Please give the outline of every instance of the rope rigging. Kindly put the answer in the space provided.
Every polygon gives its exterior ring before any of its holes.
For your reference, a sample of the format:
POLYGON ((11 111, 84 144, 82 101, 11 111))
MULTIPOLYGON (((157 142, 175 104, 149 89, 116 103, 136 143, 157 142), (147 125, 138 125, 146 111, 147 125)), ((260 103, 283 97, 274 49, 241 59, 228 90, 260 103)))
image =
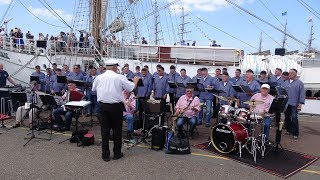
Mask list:
POLYGON ((0 22, 1 26, 4 22, 4 18, 5 19, 12 5, 13 8, 13 4, 14 0, 11 0, 2 18, 0 22))
POLYGON ((53 14, 53 15, 59 19, 67 26, 71 29, 73 28, 58 14, 45 0, 38 0, 48 11, 49 9, 49 12, 53 14))
POLYGON ((233 2, 230 0, 224 0, 227 2, 232 6, 234 6, 239 9, 243 11, 257 19, 273 28, 282 33, 285 34, 292 39, 302 44, 307 47, 308 47, 308 44, 307 44, 290 34, 286 32, 285 32, 272 24, 265 20, 261 18, 247 10, 243 8, 237 4, 233 2))
POLYGON ((196 15, 191 12, 189 13, 191 14, 197 18, 197 19, 211 27, 212 27, 229 36, 249 46, 256 50, 258 50, 258 48, 242 40, 227 32, 217 27, 212 25, 206 21, 202 19, 196 15))
POLYGON ((320 14, 311 7, 306 3, 302 0, 296 0, 304 7, 317 18, 320 20, 320 15, 319 17, 320 14))
POLYGON ((55 25, 47 22, 37 16, 28 9, 21 1, 22 0, 18 0, 19 3, 32 15, 39 20, 46 24, 53 26, 54 27, 65 28, 67 27, 55 25))

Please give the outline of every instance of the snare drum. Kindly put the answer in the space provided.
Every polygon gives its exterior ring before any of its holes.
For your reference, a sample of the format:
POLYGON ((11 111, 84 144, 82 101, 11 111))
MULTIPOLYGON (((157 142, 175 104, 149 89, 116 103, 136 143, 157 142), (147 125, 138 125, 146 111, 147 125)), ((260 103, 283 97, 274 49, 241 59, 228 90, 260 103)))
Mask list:
POLYGON ((234 115, 236 120, 241 123, 247 123, 248 117, 250 113, 247 109, 243 108, 240 108, 236 110, 234 115))
POLYGON ((235 108, 229 105, 222 105, 220 108, 219 115, 224 118, 228 118, 232 116, 234 114, 235 110, 235 108))

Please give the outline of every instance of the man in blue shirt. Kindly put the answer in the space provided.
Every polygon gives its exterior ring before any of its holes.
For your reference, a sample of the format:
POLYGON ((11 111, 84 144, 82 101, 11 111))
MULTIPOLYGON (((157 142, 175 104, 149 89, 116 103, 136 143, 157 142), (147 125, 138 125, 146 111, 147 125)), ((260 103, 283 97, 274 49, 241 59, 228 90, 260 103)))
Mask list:
MULTIPOLYGON (((180 76, 178 77, 176 81, 177 83, 181 83, 186 87, 187 87, 187 83, 190 82, 192 82, 192 79, 188 76, 187 76, 186 72, 186 68, 185 70, 184 68, 180 70, 180 76)), ((180 97, 186 94, 186 88, 179 87, 178 89, 177 87, 176 98, 176 102, 178 101, 180 97)))
POLYGON ((65 92, 66 88, 67 88, 66 83, 58 83, 57 78, 57 76, 62 76, 62 72, 61 69, 57 68, 55 72, 56 72, 56 75, 51 76, 50 81, 50 88, 51 94, 62 96, 65 92))
MULTIPOLYGON (((231 81, 229 81, 229 74, 227 72, 223 72, 221 77, 222 81, 219 82, 219 85, 217 89, 220 90, 224 91, 223 93, 219 93, 219 96, 228 97, 235 97, 235 93, 236 94, 233 87, 231 86, 233 85, 231 81)), ((229 105, 229 103, 228 101, 224 101, 220 99, 219 100, 219 108, 222 105, 229 105)), ((225 120, 222 116, 221 122, 224 123, 226 123, 226 118, 225 120)))
MULTIPOLYGON (((158 70, 158 75, 154 77, 153 87, 154 95, 153 95, 155 100, 160 100, 161 104, 161 111, 164 112, 166 107, 166 101, 169 88, 168 85, 169 78, 164 73, 164 68, 162 67, 161 66, 158 70)), ((164 113, 162 117, 162 123, 164 119, 164 113)))
POLYGON ((238 93, 238 97, 240 101, 240 107, 250 108, 249 107, 249 106, 242 103, 249 100, 250 100, 252 96, 260 91, 260 87, 261 85, 255 80, 254 79, 254 74, 252 70, 250 69, 246 71, 246 80, 241 82, 240 85, 248 86, 251 89, 252 93, 238 93))
POLYGON ((141 77, 140 66, 136 66, 134 76, 136 76, 141 77))
POLYGON ((48 94, 50 94, 50 80, 53 75, 51 70, 52 69, 48 68, 46 70, 47 75, 46 73, 45 79, 46 83, 45 84, 45 92, 48 94))
POLYGON ((45 92, 45 85, 46 81, 45 74, 42 72, 41 71, 40 66, 38 65, 36 66, 35 67, 35 72, 32 73, 31 76, 38 76, 39 78, 40 84, 41 85, 37 87, 40 88, 37 90, 44 92, 45 92))
POLYGON ((69 80, 75 80, 82 81, 84 80, 84 76, 82 72, 80 70, 80 66, 78 65, 74 65, 73 70, 74 71, 70 74, 69 78, 72 78, 69 80))
POLYGON ((3 64, 0 64, 0 87, 2 87, 6 86, 6 82, 7 80, 14 85, 15 85, 15 82, 13 80, 5 70, 3 70, 3 64))
POLYGON ((305 102, 305 91, 303 82, 298 79, 297 76, 297 70, 292 68, 289 72, 289 80, 285 81, 282 85, 283 88, 285 88, 288 94, 288 106, 285 112, 285 122, 287 134, 289 134, 293 135, 293 139, 297 139, 299 135, 299 133, 298 112, 301 111, 302 106, 305 102))
MULTIPOLYGON (((199 95, 200 101, 201 103, 205 103, 206 105, 206 119, 206 127, 210 127, 210 123, 212 114, 212 110, 213 94, 206 91, 204 92, 200 92, 200 97, 199 95)), ((201 78, 199 83, 203 84, 204 88, 217 88, 219 82, 217 78, 213 78, 212 76, 208 75, 208 69, 206 68, 202 68, 202 78, 201 78)), ((199 125, 202 124, 203 114, 203 110, 201 109, 199 116, 198 123, 199 125)))
MULTIPOLYGON (((282 86, 282 84, 283 84, 285 80, 282 77, 282 69, 278 68, 277 67, 274 73, 274 75, 270 76, 269 81, 270 85, 273 86, 282 86)), ((276 112, 275 115, 276 122, 280 122, 281 116, 281 112, 276 112)))
POLYGON ((235 85, 238 85, 242 83, 242 81, 244 81, 243 77, 241 75, 241 70, 240 69, 236 69, 235 73, 235 77, 233 77, 229 80, 235 85))
MULTIPOLYGON (((170 73, 168 74, 169 80, 169 81, 174 82, 176 82, 179 76, 180 76, 179 73, 176 72, 176 67, 172 65, 170 67, 170 73)), ((175 96, 176 96, 177 88, 169 88, 168 92, 169 94, 170 100, 170 104, 171 102, 172 107, 175 107, 176 101, 177 103, 176 99, 177 100, 175 96)), ((173 109, 174 112, 174 108, 173 109)))
POLYGON ((122 74, 126 77, 128 78, 126 79, 133 79, 135 75, 134 75, 132 71, 130 71, 128 66, 124 66, 123 69, 123 70, 122 74))
POLYGON ((90 106, 89 104, 88 107, 88 112, 87 116, 93 115, 97 115, 98 114, 99 106, 97 100, 97 96, 96 91, 92 91, 91 86, 92 88, 92 84, 97 75, 97 70, 94 66, 92 69, 91 67, 91 72, 89 76, 87 76, 85 81, 88 85, 89 88, 86 89, 86 92, 87 100, 91 102, 90 106))
POLYGON ((142 128, 143 120, 143 114, 142 114, 144 110, 143 107, 143 101, 148 100, 150 97, 153 86, 152 88, 152 79, 149 75, 148 77, 148 70, 145 68, 143 68, 139 77, 141 78, 143 82, 143 86, 137 86, 137 95, 136 95, 138 99, 138 104, 139 116, 138 127, 136 128, 142 128))
POLYGON ((63 75, 67 77, 67 79, 71 79, 72 72, 70 70, 68 65, 63 65, 63 69, 62 74, 63 75))
POLYGON ((276 68, 275 73, 274 75, 270 76, 269 83, 277 83, 278 86, 281 86, 284 81, 282 77, 282 70, 280 68, 276 68))
MULTIPOLYGON (((197 75, 192 78, 192 82, 194 82, 199 83, 201 78, 202 78, 202 73, 201 75, 202 70, 200 67, 197 71, 197 75)), ((194 93, 195 96, 199 97, 200 93, 200 92, 195 90, 194 93)))

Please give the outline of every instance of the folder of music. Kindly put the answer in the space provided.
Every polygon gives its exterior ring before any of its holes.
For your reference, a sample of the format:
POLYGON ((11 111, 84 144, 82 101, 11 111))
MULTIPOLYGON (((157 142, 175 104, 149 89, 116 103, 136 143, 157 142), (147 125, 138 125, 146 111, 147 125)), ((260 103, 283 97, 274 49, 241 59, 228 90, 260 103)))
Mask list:
POLYGON ((241 93, 253 93, 253 92, 248 86, 240 85, 232 85, 232 86, 236 92, 241 93))

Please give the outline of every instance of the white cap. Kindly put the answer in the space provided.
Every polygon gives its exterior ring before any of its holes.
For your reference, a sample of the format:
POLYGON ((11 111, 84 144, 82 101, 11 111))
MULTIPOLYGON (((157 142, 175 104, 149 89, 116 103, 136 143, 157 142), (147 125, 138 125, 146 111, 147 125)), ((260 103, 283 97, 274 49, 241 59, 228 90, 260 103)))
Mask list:
POLYGON ((117 60, 115 59, 112 59, 105 61, 105 65, 108 66, 119 66, 119 64, 117 60))
POLYGON ((267 84, 262 84, 261 88, 271 89, 269 88, 271 87, 267 84))

